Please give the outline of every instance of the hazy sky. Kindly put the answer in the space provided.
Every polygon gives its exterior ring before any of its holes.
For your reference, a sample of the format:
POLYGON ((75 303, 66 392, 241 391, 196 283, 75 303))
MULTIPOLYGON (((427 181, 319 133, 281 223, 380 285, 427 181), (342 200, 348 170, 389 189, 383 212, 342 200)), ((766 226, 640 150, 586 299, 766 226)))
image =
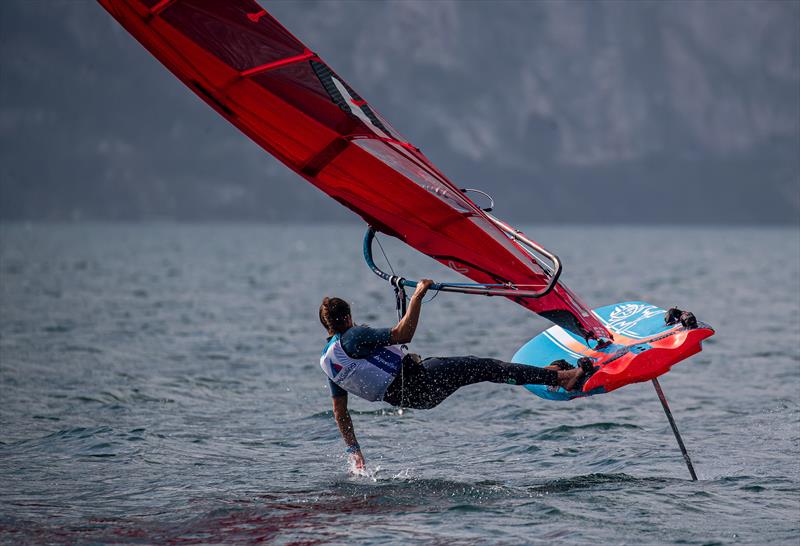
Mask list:
MULTIPOLYGON (((759 0, 750 2, 449 2, 329 2, 262 2, 263 6, 322 57, 458 185, 483 188, 496 196, 498 215, 522 222, 653 222, 798 223, 800 209, 800 2, 759 0)), ((144 50, 94 1, 3 0, 0 4, 0 219, 15 219, 340 220, 357 218, 278 163, 205 105, 144 50)))

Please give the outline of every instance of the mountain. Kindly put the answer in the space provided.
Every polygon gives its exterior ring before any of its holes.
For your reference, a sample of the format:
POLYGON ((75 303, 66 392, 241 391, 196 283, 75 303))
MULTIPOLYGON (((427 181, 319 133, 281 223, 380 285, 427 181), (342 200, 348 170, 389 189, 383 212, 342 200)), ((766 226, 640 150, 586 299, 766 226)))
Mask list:
MULTIPOLYGON (((273 2, 265 6, 295 34, 322 57, 458 185, 483 189, 495 195, 499 215, 518 221, 566 222, 793 223, 800 221, 800 3, 788 1, 602 2, 598 1, 528 2, 361 2, 324 0, 317 2, 273 2)), ((340 220, 354 217, 266 154, 199 101, 95 3, 6 1, 0 4, 0 219, 16 219, 340 220)))

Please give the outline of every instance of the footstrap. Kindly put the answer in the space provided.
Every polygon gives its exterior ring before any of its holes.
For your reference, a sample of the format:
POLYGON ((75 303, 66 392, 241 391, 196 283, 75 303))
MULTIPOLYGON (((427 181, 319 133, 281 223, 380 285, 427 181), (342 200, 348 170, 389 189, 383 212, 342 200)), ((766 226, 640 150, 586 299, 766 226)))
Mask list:
POLYGON ((693 313, 679 309, 678 307, 671 307, 666 313, 664 318, 667 325, 671 325, 679 323, 688 329, 692 329, 697 328, 698 324, 696 318, 693 313))

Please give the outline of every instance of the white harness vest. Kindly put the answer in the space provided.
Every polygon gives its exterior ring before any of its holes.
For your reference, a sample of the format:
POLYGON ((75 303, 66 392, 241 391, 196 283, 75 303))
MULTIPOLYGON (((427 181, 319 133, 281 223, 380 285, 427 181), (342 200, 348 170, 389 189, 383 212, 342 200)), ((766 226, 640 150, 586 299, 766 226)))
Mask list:
POLYGON ((346 354, 341 344, 339 334, 333 336, 323 351, 320 360, 320 365, 325 373, 334 383, 350 393, 370 401, 377 401, 382 400, 388 387, 400 371, 403 355, 402 350, 396 346, 386 346, 375 351, 367 357, 362 359, 353 359, 346 354))

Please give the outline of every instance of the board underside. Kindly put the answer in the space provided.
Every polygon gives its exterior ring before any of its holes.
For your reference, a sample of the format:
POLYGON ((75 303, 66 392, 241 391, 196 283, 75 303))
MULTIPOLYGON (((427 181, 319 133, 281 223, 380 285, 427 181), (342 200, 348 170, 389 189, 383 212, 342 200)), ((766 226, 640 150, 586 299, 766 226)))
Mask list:
POLYGON ((689 329, 680 324, 666 325, 664 319, 666 309, 648 303, 632 301, 619 303, 598 308, 593 311, 601 321, 614 335, 614 343, 601 349, 590 347, 585 340, 558 326, 554 326, 535 337, 518 350, 512 358, 513 362, 543 367, 560 358, 574 365, 580 357, 591 357, 600 368, 585 384, 582 391, 567 391, 562 388, 542 385, 524 385, 529 391, 543 398, 554 400, 566 400, 609 392, 628 384, 650 380, 667 372, 675 364, 701 351, 701 342, 715 333, 711 326, 698 322, 697 328, 689 329))

